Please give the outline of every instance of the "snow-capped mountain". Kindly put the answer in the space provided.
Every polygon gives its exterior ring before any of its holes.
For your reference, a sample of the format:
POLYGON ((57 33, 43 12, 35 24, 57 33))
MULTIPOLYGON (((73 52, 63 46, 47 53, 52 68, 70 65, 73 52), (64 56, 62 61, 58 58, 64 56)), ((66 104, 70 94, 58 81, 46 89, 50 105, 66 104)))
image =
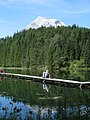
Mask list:
POLYGON ((47 19, 43 17, 38 16, 40 17, 37 18, 29 24, 27 25, 25 29, 30 29, 28 28, 36 29, 43 26, 43 27, 47 27, 54 26, 52 27, 63 26, 68 26, 66 25, 62 22, 57 19, 47 19))

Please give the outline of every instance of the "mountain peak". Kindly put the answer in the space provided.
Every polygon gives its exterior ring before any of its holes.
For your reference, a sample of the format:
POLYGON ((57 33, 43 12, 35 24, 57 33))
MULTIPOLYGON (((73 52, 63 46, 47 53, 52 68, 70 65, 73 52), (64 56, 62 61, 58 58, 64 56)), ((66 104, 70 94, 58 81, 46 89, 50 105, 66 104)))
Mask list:
POLYGON ((46 19, 44 17, 40 16, 35 19, 46 19))
POLYGON ((48 19, 40 16, 38 17, 33 21, 29 24, 27 25, 25 29, 30 29, 28 28, 36 29, 43 26, 44 27, 49 27, 54 26, 52 27, 63 26, 68 26, 66 25, 62 22, 57 19, 48 19))

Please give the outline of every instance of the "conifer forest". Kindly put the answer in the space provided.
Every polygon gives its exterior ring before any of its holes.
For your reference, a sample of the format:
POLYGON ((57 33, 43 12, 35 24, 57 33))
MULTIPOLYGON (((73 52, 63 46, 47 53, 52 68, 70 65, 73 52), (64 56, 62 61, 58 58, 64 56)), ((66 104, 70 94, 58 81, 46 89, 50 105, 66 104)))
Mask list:
POLYGON ((79 61, 80 63, 78 66, 79 67, 90 67, 90 29, 86 28, 79 27, 74 24, 74 25, 66 27, 63 27, 65 26, 54 28, 56 27, 51 27, 47 28, 43 27, 36 29, 23 30, 19 32, 13 34, 13 36, 9 36, 0 39, 0 66, 3 67, 19 67, 24 68, 22 67, 29 68, 33 68, 31 67, 38 68, 42 68, 46 66, 48 66, 49 69, 59 69, 65 67, 70 67, 70 65, 72 62, 76 63, 75 65, 77 66, 77 62, 75 61, 79 61))

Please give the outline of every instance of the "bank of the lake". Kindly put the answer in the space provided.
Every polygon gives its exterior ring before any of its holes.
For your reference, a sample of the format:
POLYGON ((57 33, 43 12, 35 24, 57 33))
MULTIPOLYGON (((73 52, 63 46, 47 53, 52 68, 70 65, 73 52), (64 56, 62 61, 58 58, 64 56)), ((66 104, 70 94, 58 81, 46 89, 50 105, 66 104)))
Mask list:
MULTIPOLYGON (((51 75, 52 78, 59 78, 60 80, 60 78, 64 79, 68 79, 80 81, 86 81, 84 82, 89 81, 90 81, 90 68, 78 68, 74 67, 76 68, 72 67, 74 68, 63 68, 59 70, 54 69, 51 71, 49 71, 51 75)), ((27 68, 15 67, 2 67, 3 70, 8 73, 10 72, 13 73, 17 73, 31 75, 42 76, 42 72, 46 70, 46 68, 35 68, 31 69, 27 68)))

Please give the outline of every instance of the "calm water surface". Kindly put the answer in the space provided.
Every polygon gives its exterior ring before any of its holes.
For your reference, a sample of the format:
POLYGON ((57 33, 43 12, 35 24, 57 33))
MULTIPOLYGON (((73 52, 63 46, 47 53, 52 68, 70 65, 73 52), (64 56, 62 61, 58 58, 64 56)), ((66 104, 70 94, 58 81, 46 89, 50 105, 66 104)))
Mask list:
MULTIPOLYGON (((2 120, 6 119, 13 120, 90 120, 90 89, 84 89, 80 90, 79 88, 74 88, 57 85, 49 85, 36 82, 32 82, 31 80, 25 80, 13 78, 0 78, 0 117, 2 120)), ((74 77, 75 78, 74 79, 78 78, 78 80, 83 80, 87 79, 89 81, 90 76, 86 77, 86 73, 87 75, 89 74, 84 71, 81 71, 81 74, 79 71, 78 75, 75 73, 74 72, 75 76, 73 74, 70 76, 69 72, 63 73, 62 71, 63 76, 60 77, 62 78, 66 78, 66 77, 70 78, 74 77), (82 75, 81 77, 79 76, 82 75)), ((19 74, 22 71, 18 71, 19 74)), ((23 74, 26 74, 24 71, 23 74)), ((60 73, 57 73, 56 76, 60 73)), ((15 71, 11 71, 14 72, 15 74, 15 71)))

